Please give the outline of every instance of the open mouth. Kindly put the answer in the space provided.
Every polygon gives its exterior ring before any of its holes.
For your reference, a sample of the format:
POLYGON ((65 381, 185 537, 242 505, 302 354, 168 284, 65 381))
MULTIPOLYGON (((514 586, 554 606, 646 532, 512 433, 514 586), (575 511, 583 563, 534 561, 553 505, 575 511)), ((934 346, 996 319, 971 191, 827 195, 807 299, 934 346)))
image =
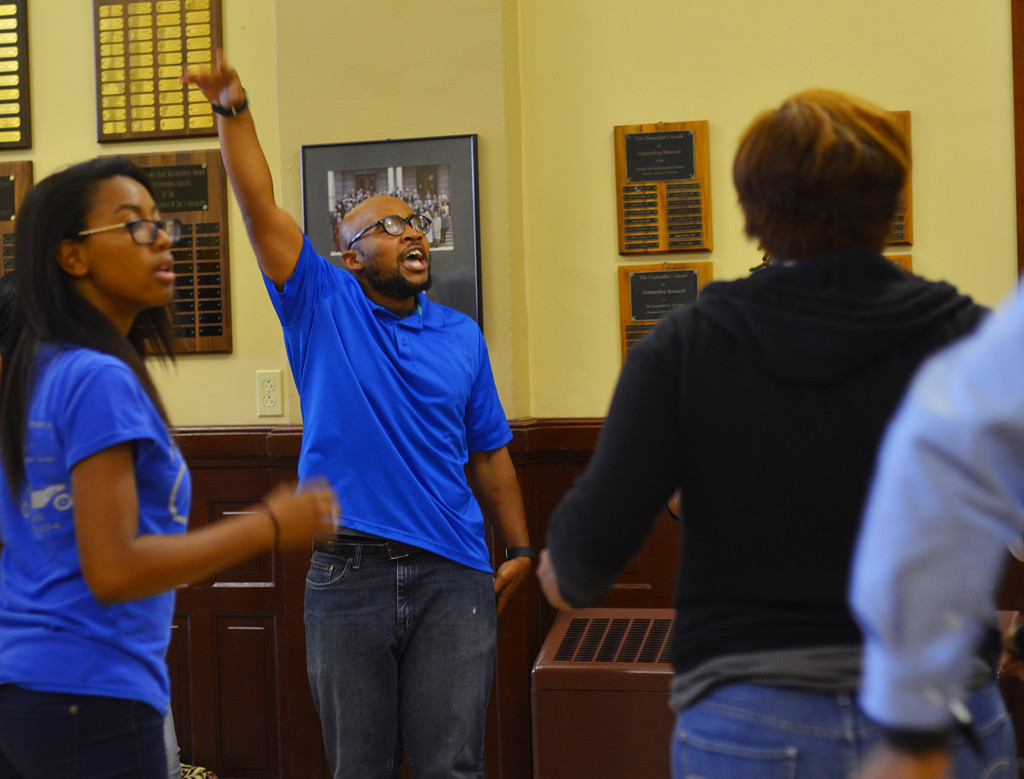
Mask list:
POLYGON ((419 272, 427 270, 429 262, 426 251, 421 248, 415 247, 407 252, 401 259, 401 264, 406 268, 412 271, 419 272))

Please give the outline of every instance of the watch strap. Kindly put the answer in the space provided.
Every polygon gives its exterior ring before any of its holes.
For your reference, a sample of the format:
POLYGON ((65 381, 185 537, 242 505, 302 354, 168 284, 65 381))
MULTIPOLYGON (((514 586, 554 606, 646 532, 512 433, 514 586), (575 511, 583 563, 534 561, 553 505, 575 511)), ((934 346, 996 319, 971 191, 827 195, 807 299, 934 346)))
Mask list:
POLYGON ((243 99, 241 103, 235 106, 228 107, 224 107, 212 102, 211 103, 211 108, 213 112, 226 117, 234 117, 248 108, 248 104, 247 93, 243 87, 243 99))
POLYGON ((506 561, 518 557, 528 557, 532 560, 536 560, 536 551, 534 547, 530 546, 519 546, 515 547, 506 548, 505 553, 505 557, 506 561))

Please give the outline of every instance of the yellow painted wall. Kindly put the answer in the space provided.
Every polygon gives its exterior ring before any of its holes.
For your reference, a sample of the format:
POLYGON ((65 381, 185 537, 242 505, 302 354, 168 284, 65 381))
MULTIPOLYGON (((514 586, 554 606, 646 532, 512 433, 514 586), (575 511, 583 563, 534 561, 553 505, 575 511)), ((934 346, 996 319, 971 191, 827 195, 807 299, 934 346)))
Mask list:
MULTIPOLYGON (((96 140, 94 43, 92 33, 92 3, 75 0, 30 0, 28 11, 30 73, 32 101, 33 149, 0 152, 0 160, 32 160, 36 182, 59 168, 100 154, 139 153, 216 148, 216 138, 97 144, 96 140)), ((287 368, 280 330, 258 274, 250 266, 254 261, 237 208, 230 197, 231 279, 234 352, 230 355, 181 355, 169 370, 153 369, 173 423, 180 425, 255 424, 268 420, 256 417, 255 370, 265 368, 287 368)), ((226 1, 225 5, 225 48, 237 52, 252 80, 260 83, 252 99, 264 109, 263 133, 268 157, 275 172, 280 168, 276 112, 275 0, 226 1)), ((298 419, 297 401, 292 390, 289 413, 283 420, 298 419)))
POLYGON ((479 137, 479 197, 484 329, 503 406, 509 417, 529 415, 529 373, 522 221, 516 1, 510 0, 440 0, 411 4, 403 0, 323 2, 282 0, 277 5, 279 101, 282 160, 282 203, 292 214, 301 215, 301 145, 424 137, 476 133, 479 137))
POLYGON ((749 0, 592 0, 585 4, 558 0, 521 0, 521 32, 525 229, 531 377, 531 411, 536 417, 604 415, 620 364, 617 266, 673 259, 711 259, 718 280, 744 275, 761 257, 746 236, 731 179, 731 164, 737 140, 754 115, 804 87, 823 86, 859 93, 886 108, 911 110, 913 155, 914 270, 927 277, 949 279, 987 304, 996 302, 1012 288, 1016 274, 1010 16, 1008 0, 900 0, 753 2, 749 0), (709 120, 714 252, 620 258, 617 248, 612 128, 619 124, 709 120))
MULTIPOLYGON (((226 55, 241 71, 284 207, 301 219, 300 146, 309 144, 478 133, 485 329, 499 389, 508 416, 603 416, 619 367, 617 266, 666 259, 710 259, 717 279, 741 275, 760 258, 743 233, 729 172, 735 141, 754 114, 801 88, 820 85, 855 91, 891 109, 909 109, 913 116, 915 269, 928 277, 946 277, 988 304, 1010 291, 1015 277, 1015 244, 1009 1, 915 0, 822 3, 818 0, 635 0, 629 4, 599 0, 431 0, 412 5, 394 0, 223 0, 226 55), (612 127, 621 123, 709 120, 715 251, 624 260, 617 254, 612 127)), ((216 142, 200 139, 105 145, 96 144, 91 4, 80 0, 31 0, 29 13, 34 149, 0 153, 0 159, 33 160, 36 180, 61 166, 101 153, 213 148, 216 142)), ((232 198, 229 203, 234 351, 232 355, 183 355, 159 384, 176 425, 299 423, 298 399, 289 383, 284 419, 256 417, 255 370, 287 367, 281 336, 232 198)))

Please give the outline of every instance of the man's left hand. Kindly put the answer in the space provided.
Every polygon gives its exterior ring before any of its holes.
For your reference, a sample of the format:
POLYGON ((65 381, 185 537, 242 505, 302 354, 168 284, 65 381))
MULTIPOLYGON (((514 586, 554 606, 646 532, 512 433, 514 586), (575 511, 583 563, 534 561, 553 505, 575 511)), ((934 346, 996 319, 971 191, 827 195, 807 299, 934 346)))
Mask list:
POLYGON ((529 557, 515 557, 508 560, 499 567, 494 578, 494 588, 497 606, 497 614, 500 616, 512 596, 526 578, 532 568, 533 560, 529 557))

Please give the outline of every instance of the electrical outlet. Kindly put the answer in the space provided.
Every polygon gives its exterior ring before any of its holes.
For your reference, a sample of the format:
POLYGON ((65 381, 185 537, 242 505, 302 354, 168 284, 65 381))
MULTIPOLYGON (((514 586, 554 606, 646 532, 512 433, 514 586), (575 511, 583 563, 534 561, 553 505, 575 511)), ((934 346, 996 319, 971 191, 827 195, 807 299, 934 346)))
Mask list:
POLYGON ((257 378, 257 416, 283 416, 282 374, 282 370, 260 370, 256 372, 257 378))

